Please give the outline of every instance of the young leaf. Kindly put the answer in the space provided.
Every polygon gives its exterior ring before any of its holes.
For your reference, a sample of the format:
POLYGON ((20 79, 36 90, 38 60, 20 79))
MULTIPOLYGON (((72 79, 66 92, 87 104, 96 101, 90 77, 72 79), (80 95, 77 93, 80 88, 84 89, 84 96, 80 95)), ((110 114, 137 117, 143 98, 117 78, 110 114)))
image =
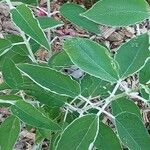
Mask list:
POLYGON ((21 74, 20 72, 12 60, 6 58, 3 65, 2 71, 3 77, 5 81, 10 87, 15 88, 17 89, 19 84, 23 83, 23 79, 21 74))
POLYGON ((19 118, 19 119, 28 124, 34 126, 38 128, 51 130, 53 131, 57 130, 61 130, 60 126, 45 116, 36 108, 30 104, 24 101, 18 101, 14 104, 16 105, 12 105, 11 108, 12 113, 19 118))
POLYGON ((120 67, 119 70, 119 72, 120 78, 124 79, 125 78, 136 72, 142 68, 145 63, 145 60, 150 56, 149 47, 149 36, 146 34, 144 34, 137 37, 122 45, 118 50, 116 56, 115 54, 115 59, 118 63, 120 67))
POLYGON ((117 131, 120 138, 124 145, 128 147, 131 150, 149 150, 150 144, 150 137, 141 119, 141 118, 134 114, 130 113, 128 113, 124 112, 124 113, 119 114, 115 119, 117 131))
POLYGON ((0 39, 0 56, 4 55, 6 53, 11 49, 12 45, 13 44, 9 41, 5 39, 0 39))
POLYGON ((143 21, 143 20, 148 18, 150 14, 150 9, 149 5, 146 1, 146 0, 107 0, 99 0, 94 6, 84 13, 81 15, 97 23, 102 24, 113 26, 127 26, 129 25, 138 23, 143 21))
POLYGON ((94 144, 98 150, 122 150, 118 137, 116 135, 110 127, 101 122, 99 124, 99 133, 94 144))
POLYGON ((80 94, 80 87, 78 83, 70 78, 70 77, 50 68, 41 66, 34 65, 28 64, 22 64, 18 65, 18 68, 26 75, 37 84, 43 88, 54 93, 57 93, 61 95, 66 95, 74 98, 80 94))
POLYGON ((43 17, 39 17, 37 18, 42 29, 45 29, 50 28, 51 29, 59 27, 63 25, 63 23, 62 22, 52 18, 45 16, 43 17))
POLYGON ((34 16, 32 12, 27 6, 22 4, 23 5, 20 5, 10 11, 11 13, 12 19, 15 24, 26 34, 30 36, 32 38, 37 42, 43 46, 47 49, 50 49, 50 47, 47 39, 44 33, 40 27, 38 22, 34 16))
POLYGON ((10 150, 14 149, 14 144, 15 146, 16 141, 18 138, 20 130, 20 124, 19 119, 14 116, 11 116, 7 118, 0 126, 0 149, 3 150, 10 150))
POLYGON ((57 150, 88 150, 89 146, 94 140, 95 136, 96 136, 99 124, 99 121, 98 116, 94 115, 88 115, 84 116, 75 120, 68 126, 67 127, 62 134, 57 144, 56 149, 57 150))
POLYGON ((67 39, 67 40, 64 44, 64 49, 69 56, 73 63, 77 65, 79 67, 84 71, 90 74, 103 80, 105 80, 111 82, 117 82, 118 79, 116 70, 115 65, 113 60, 110 56, 107 49, 104 47, 88 39, 78 38, 70 38, 72 39, 67 39))
POLYGON ((113 103, 111 104, 112 106, 113 115, 116 116, 124 112, 127 112, 132 113, 140 117, 141 117, 140 109, 138 107, 133 101, 128 99, 124 97, 125 98, 121 98, 111 102, 113 103))
POLYGON ((71 3, 67 3, 60 7, 60 10, 59 10, 62 15, 68 20, 78 26, 83 28, 84 29, 85 29, 90 32, 92 32, 96 34, 100 34, 100 29, 98 28, 98 24, 95 23, 79 15, 82 13, 86 11, 86 9, 76 4, 71 3))
POLYGON ((61 68, 73 65, 73 64, 70 59, 68 55, 67 55, 65 51, 61 51, 63 52, 57 53, 54 55, 49 59, 48 65, 53 68, 61 68))

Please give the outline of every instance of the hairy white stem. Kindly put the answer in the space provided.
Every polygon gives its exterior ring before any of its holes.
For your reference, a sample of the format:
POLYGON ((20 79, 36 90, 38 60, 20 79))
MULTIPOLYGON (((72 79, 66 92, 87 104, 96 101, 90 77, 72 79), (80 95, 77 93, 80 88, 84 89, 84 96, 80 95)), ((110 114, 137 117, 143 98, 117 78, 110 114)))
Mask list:
POLYGON ((22 90, 19 91, 20 95, 25 102, 25 99, 24 94, 22 90))
POLYGON ((57 38, 58 40, 58 36, 57 36, 53 38, 50 43, 51 45, 57 38))
POLYGON ((93 108, 93 104, 94 103, 90 102, 90 100, 81 95, 78 97, 83 100, 87 103, 91 105, 93 108))
POLYGON ((128 95, 132 98, 134 98, 142 101, 146 104, 150 105, 148 102, 150 102, 150 100, 147 100, 137 94, 140 94, 137 92, 133 92, 135 93, 131 93, 128 95))
POLYGON ((138 35, 142 34, 140 32, 139 24, 136 25, 137 35, 138 35))
POLYGON ((12 4, 10 0, 5 0, 7 4, 8 4, 10 9, 14 9, 15 8, 12 4))
MULTIPOLYGON (((48 12, 47 16, 50 17, 51 9, 50 0, 47 0, 47 12, 48 12)), ((51 42, 51 33, 50 29, 47 29, 47 33, 48 41, 51 42)), ((49 59, 52 55, 51 44, 48 45, 50 45, 50 49, 48 53, 49 59)))
POLYGON ((21 45, 26 43, 24 42, 20 42, 16 43, 13 43, 12 46, 21 45))
POLYGON ((5 105, 5 103, 13 105, 15 105, 16 101, 12 100, 6 100, 0 99, 0 103, 4 103, 5 105))
POLYGON ((65 113, 65 115, 63 121, 65 122, 69 111, 68 107, 65 113))
POLYGON ((120 86, 121 80, 119 80, 116 85, 114 89, 108 98, 106 98, 106 101, 104 105, 101 109, 97 114, 98 116, 102 115, 100 114, 103 113, 104 109, 105 110, 112 100, 112 99, 115 95, 115 94, 119 87, 120 86))
POLYGON ((37 62, 32 51, 30 44, 24 33, 25 32, 23 32, 20 30, 21 35, 28 50, 30 57, 30 58, 34 63, 38 63, 37 62))

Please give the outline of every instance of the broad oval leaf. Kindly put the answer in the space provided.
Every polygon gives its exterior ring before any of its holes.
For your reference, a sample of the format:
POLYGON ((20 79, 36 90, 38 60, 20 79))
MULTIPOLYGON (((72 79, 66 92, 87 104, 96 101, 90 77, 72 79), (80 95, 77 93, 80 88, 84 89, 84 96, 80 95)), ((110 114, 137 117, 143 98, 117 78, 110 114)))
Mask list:
POLYGON ((72 39, 67 39, 67 40, 64 44, 64 49, 69 56, 72 62, 82 69, 83 71, 87 72, 87 73, 106 81, 113 82, 117 82, 118 78, 115 66, 115 62, 114 61, 110 56, 107 49, 99 44, 88 39, 80 38, 70 38, 72 39))
POLYGON ((147 0, 101 0, 94 5, 94 6, 84 13, 81 15, 97 23, 102 24, 113 26, 127 26, 133 24, 135 24, 141 22, 146 19, 150 16, 150 9, 149 4, 145 1, 147 0))
POLYGON ((99 117, 95 115, 87 115, 73 121, 64 131, 61 136, 56 147, 56 150, 88 150, 89 146, 94 140, 95 136, 96 136, 99 124, 99 117))
POLYGON ((34 126, 38 128, 51 130, 53 131, 57 130, 61 130, 60 126, 56 123, 51 120, 45 116, 36 108, 30 104, 24 101, 18 101, 14 104, 16 105, 12 105, 11 108, 12 113, 19 118, 19 119, 28 124, 34 126))
POLYGON ((62 15, 68 20, 74 24, 87 30, 88 31, 98 34, 100 34, 100 30, 98 26, 99 25, 79 15, 82 13, 86 11, 87 10, 79 5, 72 3, 67 3, 60 7, 60 10, 59 10, 62 15))
POLYGON ((16 66, 14 62, 8 58, 6 58, 3 65, 2 71, 3 77, 5 81, 9 86, 13 88, 18 89, 18 85, 22 83, 23 83, 23 79, 21 74, 19 70, 16 66))
POLYGON ((19 67, 18 68, 26 75, 37 84, 42 87, 42 88, 52 92, 55 93, 66 96, 66 95, 74 98, 80 94, 80 87, 78 83, 70 78, 70 77, 59 72, 50 68, 36 65, 26 64, 21 64, 17 66, 19 67))
POLYGON ((14 149, 14 146, 18 138, 20 131, 20 123, 19 119, 14 116, 11 116, 7 118, 0 126, 0 149, 3 150, 10 150, 14 149))
POLYGON ((37 18, 42 29, 45 29, 50 28, 51 29, 59 27, 63 25, 63 23, 62 22, 52 18, 45 16, 41 17, 39 17, 37 18))
POLYGON ((139 36, 135 38, 134 38, 128 42, 122 45, 118 50, 116 55, 115 56, 115 60, 118 62, 119 66, 119 74, 120 78, 124 79, 125 78, 135 73, 141 69, 144 65, 146 60, 150 55, 149 46, 149 36, 146 34, 144 34, 139 36))
POLYGON ((130 113, 122 113, 115 117, 116 126, 118 134, 123 144, 129 148, 131 150, 149 150, 150 144, 150 137, 141 119, 141 118, 134 114, 130 113))
POLYGON ((11 49, 12 45, 13 44, 9 41, 5 39, 0 39, 0 56, 4 55, 6 53, 11 49))
POLYGON ((140 109, 138 107, 133 101, 128 99, 129 98, 122 97, 124 98, 122 98, 112 101, 112 105, 111 103, 112 107, 112 111, 114 116, 116 116, 124 112, 127 112, 132 113, 140 117, 141 117, 140 109))
POLYGON ((98 150, 122 150, 119 140, 117 136, 110 127, 106 125, 102 122, 100 122, 99 125, 99 133, 94 144, 98 150))
POLYGON ((10 11, 11 12, 11 16, 13 21, 24 33, 28 35, 32 38, 38 43, 45 47, 45 48, 49 50, 50 48, 48 41, 44 33, 41 28, 40 29, 39 23, 35 17, 32 12, 26 5, 22 4, 23 5, 20 5, 10 11))

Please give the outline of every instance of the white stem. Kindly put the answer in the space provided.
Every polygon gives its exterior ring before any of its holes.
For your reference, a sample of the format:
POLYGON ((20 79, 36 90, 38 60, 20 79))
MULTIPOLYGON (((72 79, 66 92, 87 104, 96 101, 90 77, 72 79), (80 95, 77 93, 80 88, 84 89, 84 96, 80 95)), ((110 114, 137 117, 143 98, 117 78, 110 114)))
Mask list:
POLYGON ((136 25, 137 35, 138 35, 142 34, 140 32, 139 24, 136 25))
POLYGON ((23 32, 20 30, 21 35, 27 48, 30 55, 30 57, 34 63, 38 63, 37 62, 32 51, 30 44, 24 33, 25 32, 23 32))
POLYGON ((128 95, 132 97, 130 98, 134 98, 140 100, 149 105, 150 105, 148 102, 150 102, 150 100, 147 100, 137 94, 140 94, 136 92, 137 93, 133 92, 135 93, 131 93, 128 95))
POLYGON ((119 80, 116 85, 114 89, 108 98, 106 98, 106 101, 104 105, 101 109, 97 114, 99 117, 104 110, 105 110, 112 100, 112 99, 115 95, 115 94, 119 87, 121 82, 121 80, 119 80))
POLYGON ((9 6, 10 9, 14 9, 15 8, 12 4, 10 0, 5 0, 9 6))
POLYGON ((59 37, 57 36, 52 39, 54 40, 51 40, 50 44, 51 44, 59 37))
POLYGON ((20 42, 16 43, 13 43, 12 46, 21 45, 26 43, 24 42, 20 42))
MULTIPOLYGON (((35 59, 34 55, 30 46, 30 44, 25 35, 24 32, 19 29, 22 37, 24 41, 24 43, 26 46, 30 55, 31 60, 35 63, 37 63, 36 59, 35 59)), ((6 0, 7 4, 9 5, 10 9, 14 9, 15 8, 12 4, 10 0, 6 0)))
POLYGON ((89 104, 93 107, 93 103, 91 102, 90 101, 90 100, 86 98, 81 95, 78 97, 80 98, 85 101, 85 102, 89 104))
POLYGON ((69 111, 68 107, 65 113, 64 120, 63 121, 65 122, 69 111))
MULTIPOLYGON (((48 13, 47 16, 50 17, 51 9, 50 0, 47 0, 47 9, 48 13)), ((47 31, 48 41, 51 42, 51 33, 50 29, 47 29, 47 31)), ((52 56, 51 43, 50 45, 50 49, 48 55, 50 58, 52 56)))
POLYGON ((6 100, 0 99, 0 103, 4 103, 8 104, 15 105, 16 101, 12 100, 6 100))

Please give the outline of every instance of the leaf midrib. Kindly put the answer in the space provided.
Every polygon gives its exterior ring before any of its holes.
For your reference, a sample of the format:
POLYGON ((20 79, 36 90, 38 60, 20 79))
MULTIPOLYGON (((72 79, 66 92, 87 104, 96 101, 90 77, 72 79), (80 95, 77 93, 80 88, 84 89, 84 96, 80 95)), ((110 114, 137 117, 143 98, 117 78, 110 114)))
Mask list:
POLYGON ((92 127, 94 123, 97 118, 96 116, 93 120, 86 133, 79 144, 78 145, 76 149, 77 150, 81 147, 80 146, 89 132, 90 132, 91 128, 92 127))
MULTIPOLYGON (((96 64, 98 63, 94 61, 88 54, 82 45, 79 44, 78 46, 83 50, 85 55, 95 64, 98 68, 102 70, 108 75, 109 75, 109 78, 110 76, 113 80, 117 80, 115 78, 104 69, 98 64, 96 64)), ((112 67, 112 69, 113 69, 113 68, 112 67)), ((115 71, 115 70, 114 69, 114 71, 115 71)))

